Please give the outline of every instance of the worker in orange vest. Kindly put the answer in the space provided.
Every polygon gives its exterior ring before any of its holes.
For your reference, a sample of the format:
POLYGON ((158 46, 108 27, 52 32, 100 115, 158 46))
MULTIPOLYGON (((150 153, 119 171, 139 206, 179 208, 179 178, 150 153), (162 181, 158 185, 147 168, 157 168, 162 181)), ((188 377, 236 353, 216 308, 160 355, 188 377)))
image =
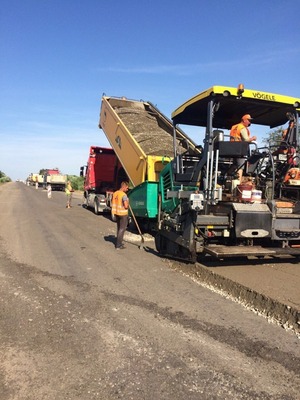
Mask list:
MULTIPOLYGON (((249 114, 245 114, 241 119, 240 123, 233 125, 230 132, 230 141, 241 141, 252 142, 257 140, 256 136, 251 137, 249 128, 253 119, 249 114)), ((237 172, 238 172, 239 180, 241 184, 242 182, 243 170, 243 168, 242 168, 245 163, 246 159, 244 158, 239 158, 237 159, 236 160, 236 164, 239 168, 237 172)))
POLYGON ((125 181, 121 183, 120 189, 114 192, 112 198, 112 215, 114 215, 116 219, 117 225, 117 234, 115 247, 117 251, 126 248, 123 244, 123 239, 128 223, 128 216, 129 200, 127 194, 126 194, 129 188, 129 183, 125 181))

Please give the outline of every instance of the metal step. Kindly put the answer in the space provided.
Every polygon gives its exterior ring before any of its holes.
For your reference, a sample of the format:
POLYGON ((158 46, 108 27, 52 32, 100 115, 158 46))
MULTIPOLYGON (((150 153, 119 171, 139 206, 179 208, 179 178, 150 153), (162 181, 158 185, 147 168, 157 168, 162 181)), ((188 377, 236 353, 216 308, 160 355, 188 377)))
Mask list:
POLYGON ((232 257, 261 256, 266 256, 289 255, 295 255, 300 256, 300 248, 294 248, 290 247, 282 248, 264 248, 260 246, 234 246, 214 245, 204 246, 204 252, 218 258, 232 257))

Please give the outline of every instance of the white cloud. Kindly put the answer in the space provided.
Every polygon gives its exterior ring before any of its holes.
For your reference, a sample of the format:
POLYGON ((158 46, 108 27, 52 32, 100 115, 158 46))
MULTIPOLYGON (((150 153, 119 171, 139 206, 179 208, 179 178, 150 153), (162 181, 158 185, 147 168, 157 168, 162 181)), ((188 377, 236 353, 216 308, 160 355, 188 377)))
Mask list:
POLYGON ((221 59, 211 62, 206 62, 191 64, 179 64, 143 66, 125 67, 116 67, 110 66, 98 69, 96 71, 117 73, 136 74, 162 74, 185 75, 191 75, 206 71, 207 72, 212 72, 212 69, 222 69, 223 73, 228 68, 243 69, 261 65, 267 65, 284 61, 284 58, 299 55, 300 49, 298 48, 292 48, 288 49, 282 48, 284 49, 272 50, 259 55, 258 53, 252 54, 247 54, 247 60, 246 64, 241 62, 240 56, 238 54, 236 59, 228 60, 221 59))

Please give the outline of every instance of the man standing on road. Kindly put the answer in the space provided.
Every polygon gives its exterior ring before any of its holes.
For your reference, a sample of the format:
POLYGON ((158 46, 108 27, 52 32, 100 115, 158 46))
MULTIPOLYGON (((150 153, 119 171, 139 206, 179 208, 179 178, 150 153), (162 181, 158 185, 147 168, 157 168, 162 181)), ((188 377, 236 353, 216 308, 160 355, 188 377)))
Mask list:
POLYGON ((125 181, 121 183, 120 189, 114 192, 112 198, 112 214, 116 217, 117 227, 117 233, 116 242, 115 246, 116 250, 124 249, 125 247, 123 244, 123 239, 128 223, 128 215, 129 201, 128 197, 126 193, 129 187, 129 183, 125 181))
POLYGON ((66 186, 65 191, 67 198, 67 203, 66 208, 71 208, 72 194, 74 191, 73 189, 70 181, 67 181, 67 185, 66 186))

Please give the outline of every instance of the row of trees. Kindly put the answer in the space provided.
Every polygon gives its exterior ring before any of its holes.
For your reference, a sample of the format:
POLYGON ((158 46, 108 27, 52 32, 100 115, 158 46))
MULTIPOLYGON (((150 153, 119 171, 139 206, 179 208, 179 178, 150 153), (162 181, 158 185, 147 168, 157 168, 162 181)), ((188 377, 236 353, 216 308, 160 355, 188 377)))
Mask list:
POLYGON ((84 189, 84 177, 82 177, 74 175, 67 175, 68 179, 69 180, 70 180, 72 187, 75 190, 79 190, 83 191, 84 189))
MULTIPOLYGON (((286 133, 287 129, 283 129, 283 127, 278 127, 268 132, 266 137, 262 139, 262 142, 267 146, 272 148, 278 146, 281 142, 286 133)), ((297 138, 299 138, 300 136, 300 126, 298 127, 297 138)), ((295 123, 292 123, 292 128, 290 129, 296 129, 295 123)), ((298 145, 299 147, 300 143, 298 143, 298 145)))
POLYGON ((282 127, 281 128, 277 128, 269 132, 267 137, 262 140, 263 143, 270 147, 273 147, 280 144, 281 140, 282 140, 283 132, 284 131, 282 127))
POLYGON ((4 172, 0 171, 0 183, 10 182, 11 180, 4 172))

